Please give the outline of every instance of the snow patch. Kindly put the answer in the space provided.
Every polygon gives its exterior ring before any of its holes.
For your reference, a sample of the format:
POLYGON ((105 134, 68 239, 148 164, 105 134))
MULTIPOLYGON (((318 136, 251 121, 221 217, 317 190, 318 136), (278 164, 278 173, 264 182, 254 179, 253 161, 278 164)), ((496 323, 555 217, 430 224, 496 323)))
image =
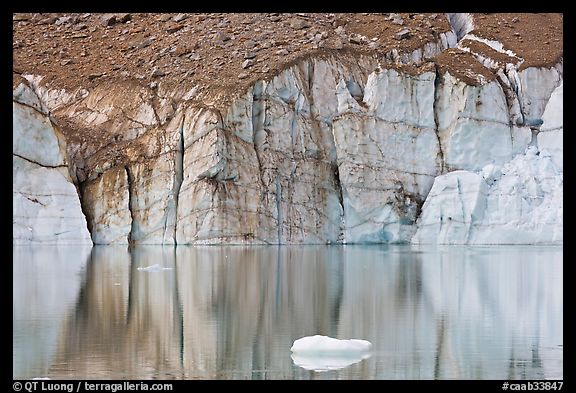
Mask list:
POLYGON ((481 42, 489 46, 498 52, 505 54, 509 56, 518 58, 519 59, 523 59, 511 50, 504 49, 504 45, 500 42, 495 40, 490 40, 477 36, 473 34, 466 34, 463 38, 476 41, 481 42))

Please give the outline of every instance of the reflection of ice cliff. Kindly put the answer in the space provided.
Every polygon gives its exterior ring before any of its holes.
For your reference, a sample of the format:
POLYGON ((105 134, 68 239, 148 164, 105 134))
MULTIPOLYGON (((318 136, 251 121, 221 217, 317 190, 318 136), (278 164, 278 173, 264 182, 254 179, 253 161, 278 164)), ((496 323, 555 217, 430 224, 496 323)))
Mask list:
POLYGON ((23 378, 37 377, 45 374, 50 366, 57 348, 56 342, 62 325, 62 320, 66 315, 73 314, 74 304, 81 289, 83 272, 90 252, 90 246, 70 246, 63 248, 46 246, 42 247, 13 247, 13 295, 12 299, 13 325, 13 373, 23 378))
MULTIPOLYGON (((60 378, 88 376, 106 378, 223 378, 246 379, 338 378, 421 379, 444 378, 480 378, 501 379, 562 377, 562 253, 550 248, 530 248, 525 255, 513 248, 420 248, 418 253, 404 253, 405 247, 337 247, 277 248, 212 247, 200 248, 136 248, 131 255, 123 248, 94 248, 86 269, 86 279, 80 288, 75 311, 70 307, 55 308, 50 317, 58 336, 43 337, 42 362, 30 375, 26 359, 15 361, 14 374, 60 378), (372 357, 340 370, 316 374, 294 365, 289 350, 295 339, 316 334, 338 337, 360 337, 373 343, 372 357), (174 268, 159 274, 139 274, 137 267, 155 264, 174 268)), ((28 277, 15 271, 15 275, 14 326, 19 327, 32 316, 18 314, 33 294, 44 298, 43 307, 70 303, 69 294, 75 285, 59 286, 51 274, 39 292, 23 284, 28 277), (42 297, 53 290, 51 298, 42 297)), ((15 353, 20 353, 27 337, 15 338, 15 353)), ((19 266, 27 256, 15 254, 14 266, 19 266)), ((35 337, 35 333, 20 329, 22 336, 35 337)))

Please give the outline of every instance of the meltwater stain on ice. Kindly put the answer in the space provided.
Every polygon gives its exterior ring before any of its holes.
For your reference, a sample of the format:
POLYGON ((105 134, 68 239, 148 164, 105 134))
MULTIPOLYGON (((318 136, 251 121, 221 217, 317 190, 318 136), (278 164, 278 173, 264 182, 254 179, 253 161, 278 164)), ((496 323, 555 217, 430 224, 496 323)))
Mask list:
POLYGON ((333 370, 338 370, 359 362, 371 356, 371 352, 372 345, 369 341, 357 339, 342 340, 320 335, 315 335, 301 338, 295 341, 291 349, 292 353, 291 358, 296 365, 305 369, 319 372, 333 370))
POLYGON ((153 272, 157 272, 165 270, 172 270, 172 268, 168 268, 162 267, 158 264, 156 264, 146 267, 138 267, 137 270, 142 271, 153 272))

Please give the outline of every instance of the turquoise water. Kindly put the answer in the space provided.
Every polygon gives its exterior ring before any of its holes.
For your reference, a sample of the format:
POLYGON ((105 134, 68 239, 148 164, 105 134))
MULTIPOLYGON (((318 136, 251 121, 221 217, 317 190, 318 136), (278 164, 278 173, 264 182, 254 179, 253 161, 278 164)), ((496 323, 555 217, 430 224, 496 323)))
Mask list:
POLYGON ((508 246, 485 247, 361 246, 311 246, 253 247, 231 246, 183 247, 141 246, 130 250, 119 246, 71 247, 13 247, 13 378, 94 379, 559 379, 563 378, 563 320, 562 247, 508 246), (342 368, 323 372, 302 368, 292 360, 290 349, 295 338, 318 334, 339 338, 358 338, 373 342, 371 356, 342 368), (169 268, 154 273, 137 269, 155 264, 169 268))

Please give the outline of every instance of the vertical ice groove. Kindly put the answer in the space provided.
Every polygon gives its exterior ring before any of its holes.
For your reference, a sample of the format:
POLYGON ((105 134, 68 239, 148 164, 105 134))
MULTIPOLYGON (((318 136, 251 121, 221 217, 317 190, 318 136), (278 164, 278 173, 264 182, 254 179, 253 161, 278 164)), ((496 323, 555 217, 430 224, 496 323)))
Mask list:
POLYGON ((438 156, 440 160, 440 174, 443 174, 445 169, 445 163, 444 154, 441 141, 440 134, 438 112, 438 103, 440 88, 442 77, 437 64, 435 64, 435 72, 434 89, 433 112, 435 127, 435 134, 437 139, 438 147, 438 156))
POLYGON ((125 168, 128 184, 128 206, 131 218, 131 227, 130 232, 128 236, 128 243, 133 245, 135 238, 136 224, 134 218, 134 199, 135 199, 133 186, 133 175, 128 165, 126 165, 125 168))
POLYGON ((182 120, 182 122, 179 128, 179 135, 178 148, 176 152, 175 161, 175 179, 173 191, 174 209, 174 218, 173 237, 174 245, 177 245, 176 233, 178 222, 177 213, 178 215, 178 207, 180 190, 183 182, 184 174, 184 170, 183 166, 185 150, 184 143, 184 126, 186 117, 184 113, 182 120))
POLYGON ((278 244, 282 244, 282 230, 283 220, 281 207, 282 189, 281 183, 279 177, 276 177, 275 185, 276 185, 275 195, 276 197, 277 221, 278 239, 278 244))
POLYGON ((94 220, 93 219, 88 212, 88 208, 87 208, 84 196, 84 192, 83 183, 79 183, 77 189, 78 194, 80 202, 80 206, 82 213, 86 219, 87 227, 89 233, 93 243, 94 243, 94 239, 92 231, 93 231, 94 220))
POLYGON ((252 93, 251 114, 252 142, 254 150, 254 154, 258 168, 258 180, 260 184, 260 200, 257 209, 259 215, 261 215, 265 205, 264 206, 267 190, 264 180, 264 175, 260 148, 264 145, 265 139, 265 134, 264 125, 266 113, 265 104, 265 100, 263 96, 264 85, 262 81, 258 81, 253 87, 252 93))

